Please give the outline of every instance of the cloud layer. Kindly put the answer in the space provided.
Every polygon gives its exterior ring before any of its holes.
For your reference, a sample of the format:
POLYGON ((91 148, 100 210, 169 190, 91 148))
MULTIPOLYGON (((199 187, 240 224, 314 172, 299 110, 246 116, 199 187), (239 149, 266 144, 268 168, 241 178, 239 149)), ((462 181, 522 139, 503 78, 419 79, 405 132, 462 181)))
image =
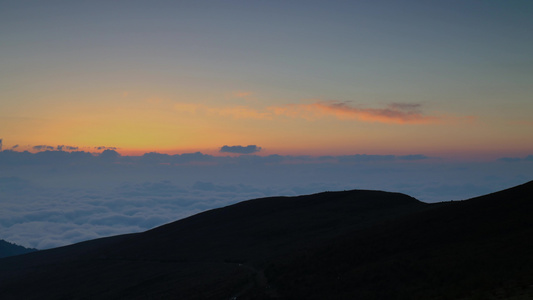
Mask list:
MULTIPOLYGON (((228 205, 243 200, 278 195, 292 196, 329 190, 372 189, 403 192, 427 202, 463 199, 496 191, 533 179, 533 161, 527 157, 509 164, 508 159, 485 164, 449 162, 419 154, 407 155, 373 155, 359 154, 339 156, 290 156, 276 155, 262 156, 246 154, 235 156, 211 156, 199 152, 174 155, 147 153, 141 156, 121 156, 113 150, 108 149, 99 155, 84 152, 44 151, 36 154, 6 150, 0 153, 0 238, 29 247, 43 249, 111 235, 143 231, 205 210, 228 205)), ((250 151, 241 145, 236 151, 250 151)))

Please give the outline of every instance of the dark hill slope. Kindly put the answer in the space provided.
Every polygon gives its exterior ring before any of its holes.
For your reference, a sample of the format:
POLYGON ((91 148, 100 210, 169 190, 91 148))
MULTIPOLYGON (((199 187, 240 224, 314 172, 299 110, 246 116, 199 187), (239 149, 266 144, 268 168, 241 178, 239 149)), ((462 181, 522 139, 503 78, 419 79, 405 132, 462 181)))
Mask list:
POLYGON ((15 257, 0 259, 0 299, 7 299, 217 299, 269 299, 273 298, 288 299, 531 299, 533 279, 533 218, 533 182, 504 191, 464 201, 430 204, 425 204, 402 194, 371 191, 330 192, 298 197, 279 197, 253 200, 199 214, 143 233, 112 237, 15 257))
POLYGON ((433 209, 410 215, 400 219, 346 235, 318 249, 310 255, 287 261, 267 269, 267 274, 280 293, 291 299, 327 299, 334 295, 336 299, 533 299, 533 181, 514 188, 465 201, 441 203, 433 205, 433 209))
POLYGON ((348 191, 346 192, 327 192, 313 195, 296 197, 276 197, 245 201, 229 207, 209 211, 194 217, 156 228, 143 234, 143 245, 136 245, 136 249, 130 255, 149 252, 155 257, 174 259, 229 260, 252 262, 259 265, 265 259, 289 253, 304 247, 312 247, 317 244, 349 231, 370 226, 385 220, 393 219, 408 213, 425 209, 428 205, 404 194, 373 191, 348 191), (171 254, 165 249, 150 249, 150 245, 156 243, 164 244, 174 249, 171 254))
POLYGON ((267 264, 282 258, 297 258, 302 252, 309 251, 342 235, 411 213, 425 209, 430 206, 403 194, 374 191, 347 191, 343 192, 327 192, 313 195, 296 197, 278 197, 252 200, 205 212, 143 233, 119 236, 80 243, 75 245, 43 251, 17 258, 0 260, 0 298, 51 299, 70 298, 119 298, 176 297, 184 299, 224 299, 233 295, 251 293, 257 279, 265 280, 262 271, 267 264))

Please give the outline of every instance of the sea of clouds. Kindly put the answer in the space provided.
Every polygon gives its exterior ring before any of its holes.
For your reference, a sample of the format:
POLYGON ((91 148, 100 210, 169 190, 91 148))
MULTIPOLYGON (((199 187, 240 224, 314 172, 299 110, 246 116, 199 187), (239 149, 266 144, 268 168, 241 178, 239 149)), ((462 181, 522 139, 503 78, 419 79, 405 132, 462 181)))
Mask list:
POLYGON ((214 156, 197 153, 174 155, 151 153, 136 157, 120 155, 112 149, 99 154, 77 151, 49 150, 36 153, 7 150, 0 152, 0 239, 33 248, 45 249, 112 235, 144 231, 206 210, 230 205, 243 200, 272 196, 290 196, 327 191, 357 189, 374 189, 406 193, 424 202, 460 200, 504 189, 533 179, 533 156, 521 158, 504 158, 490 162, 453 162, 421 155, 357 155, 313 157, 309 156, 284 156, 278 155, 262 156, 246 153, 236 156, 214 156))

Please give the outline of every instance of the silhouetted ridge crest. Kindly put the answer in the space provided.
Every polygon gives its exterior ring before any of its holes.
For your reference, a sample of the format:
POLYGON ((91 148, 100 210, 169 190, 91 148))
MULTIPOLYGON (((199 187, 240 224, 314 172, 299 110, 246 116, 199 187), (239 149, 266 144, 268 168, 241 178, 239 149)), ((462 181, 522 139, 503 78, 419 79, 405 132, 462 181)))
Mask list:
MULTIPOLYGON (((229 218, 237 217, 240 213, 244 217, 249 217, 264 216, 273 213, 279 213, 284 211, 305 212, 309 209, 340 209, 344 211, 353 211, 360 212, 368 209, 372 210, 386 209, 397 206, 406 205, 423 205, 425 204, 410 196, 399 193, 368 190, 349 190, 351 191, 323 192, 309 195, 288 197, 268 197, 243 201, 229 206, 211 210, 171 223, 167 224, 151 230, 152 231, 159 231, 175 225, 176 224, 189 222, 193 219, 211 218, 215 218, 220 215, 229 218)), ((328 210, 320 212, 327 213, 328 210)))
POLYGON ((533 201, 533 181, 530 181, 523 184, 500 191, 481 196, 475 197, 467 200, 473 202, 482 201, 486 203, 492 202, 496 202, 503 201, 508 202, 533 201))
POLYGON ((0 258, 5 257, 16 255, 18 255, 33 252, 38 250, 36 249, 30 248, 26 248, 22 246, 14 244, 4 240, 0 240, 0 258))

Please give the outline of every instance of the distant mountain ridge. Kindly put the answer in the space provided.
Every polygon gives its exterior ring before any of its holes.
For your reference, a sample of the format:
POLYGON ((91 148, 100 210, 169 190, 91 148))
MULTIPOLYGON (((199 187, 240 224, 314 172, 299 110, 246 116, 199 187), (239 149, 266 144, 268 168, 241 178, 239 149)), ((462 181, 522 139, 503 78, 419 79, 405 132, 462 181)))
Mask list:
POLYGON ((14 244, 4 240, 0 240, 0 258, 17 255, 33 252, 38 250, 36 249, 30 248, 26 248, 22 246, 14 244))
POLYGON ((0 299, 56 299, 60 298, 119 299, 231 299, 398 299, 519 299, 533 295, 533 242, 530 237, 533 233, 533 181, 523 185, 495 193, 463 201, 427 204, 400 193, 360 190, 322 193, 295 197, 275 197, 251 200, 208 211, 141 233, 104 238, 24 255, 0 259, 0 299))

